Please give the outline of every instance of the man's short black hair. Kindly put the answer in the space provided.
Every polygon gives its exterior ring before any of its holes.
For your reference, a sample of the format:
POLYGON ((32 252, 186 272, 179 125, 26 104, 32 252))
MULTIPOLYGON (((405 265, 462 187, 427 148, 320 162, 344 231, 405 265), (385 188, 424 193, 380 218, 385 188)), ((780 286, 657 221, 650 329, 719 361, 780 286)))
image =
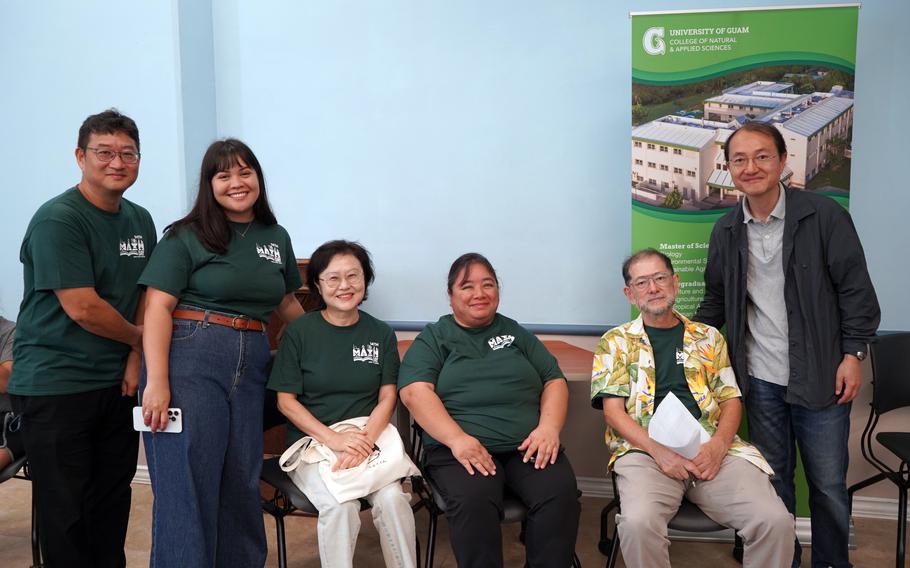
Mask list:
POLYGON ((763 122, 751 121, 745 123, 728 137, 724 146, 724 155, 725 161, 729 161, 729 148, 734 137, 740 132, 745 131, 763 134, 773 139, 779 156, 787 154, 786 142, 780 131, 772 125, 763 122))
POLYGON ((111 108, 100 113, 87 117, 79 129, 77 147, 85 150, 91 134, 111 134, 122 132, 131 138, 135 143, 137 152, 140 150, 140 145, 138 128, 135 122, 127 116, 122 114, 115 108, 111 108))

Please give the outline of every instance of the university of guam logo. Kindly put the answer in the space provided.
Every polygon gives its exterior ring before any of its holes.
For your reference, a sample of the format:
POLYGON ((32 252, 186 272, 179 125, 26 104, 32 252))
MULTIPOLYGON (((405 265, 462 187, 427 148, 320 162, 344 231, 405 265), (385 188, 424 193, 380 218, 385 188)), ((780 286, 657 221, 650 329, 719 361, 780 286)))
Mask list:
POLYGON ((145 258, 145 249, 144 240, 142 235, 134 235, 119 242, 119 256, 124 256, 138 258, 145 258))
POLYGON ((282 264, 280 249, 278 245, 274 243, 271 243, 264 245, 257 243, 256 246, 256 250, 259 257, 267 260, 273 263, 278 264, 282 264))
POLYGON ((662 27, 652 27, 645 31, 642 38, 643 48, 648 55, 660 55, 664 54, 666 50, 664 38, 665 29, 662 27))
POLYGON ((492 350, 496 351, 502 349, 511 345, 514 341, 514 336, 510 335, 502 335, 500 336, 496 336, 488 340, 488 344, 492 350))
POLYGON ((353 345, 353 362, 365 362, 377 365, 379 364, 379 354, 380 348, 378 342, 371 342, 367 345, 353 345))

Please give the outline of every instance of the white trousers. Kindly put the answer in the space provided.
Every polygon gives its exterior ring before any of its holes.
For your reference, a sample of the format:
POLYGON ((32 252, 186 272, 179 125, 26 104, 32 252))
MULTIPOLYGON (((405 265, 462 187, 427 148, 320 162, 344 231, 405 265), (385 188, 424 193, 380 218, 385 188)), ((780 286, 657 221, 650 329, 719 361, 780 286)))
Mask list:
MULTIPOLYGON (((318 510, 317 537, 322 568, 352 568, 356 541, 361 525, 359 500, 353 500, 339 503, 328 490, 318 472, 318 464, 302 464, 288 475, 318 510)), ((409 495, 402 491, 401 483, 396 481, 365 497, 370 504, 373 521, 379 535, 380 544, 386 566, 390 568, 416 568, 416 539, 415 524, 409 495)))

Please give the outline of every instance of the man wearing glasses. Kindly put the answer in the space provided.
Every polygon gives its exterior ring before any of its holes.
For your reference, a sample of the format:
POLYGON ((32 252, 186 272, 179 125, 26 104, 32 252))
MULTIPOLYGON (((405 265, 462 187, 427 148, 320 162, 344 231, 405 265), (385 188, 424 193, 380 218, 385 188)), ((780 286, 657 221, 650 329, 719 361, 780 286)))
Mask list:
POLYGON ((132 427, 132 414, 138 382, 142 326, 131 322, 141 322, 141 296, 137 281, 156 242, 156 232, 150 213, 121 196, 137 179, 140 158, 138 130, 133 120, 112 109, 87 118, 80 128, 75 156, 83 175, 79 184, 42 205, 30 221, 19 254, 24 267, 24 296, 20 309, 14 348, 15 363, 8 387, 15 412, 21 415, 21 429, 39 506, 38 514, 47 567, 125 567, 124 545, 131 501, 130 483, 137 467, 138 438, 132 427))
MULTIPOLYGON (((769 124, 747 122, 728 138, 724 151, 734 185, 744 196, 742 203, 718 221, 711 234, 705 277, 705 296, 693 319, 719 328, 725 324, 736 376, 745 399, 750 438, 773 467, 775 488, 791 512, 795 512, 794 470, 797 442, 809 483, 812 536, 812 566, 850 567, 848 556, 849 506, 846 484, 850 403, 860 389, 860 363, 880 321, 880 311, 860 242, 849 213, 833 200, 810 192, 784 188, 780 181, 788 153, 781 133, 769 124)), ((797 542, 793 566, 800 566, 800 550, 797 542)))
POLYGON ((723 337, 717 329, 685 318, 673 310, 680 283, 669 258, 655 249, 645 249, 629 257, 623 265, 624 291, 630 302, 640 310, 640 317, 605 333, 595 351, 592 374, 592 406, 602 409, 608 427, 606 439, 613 453, 610 460, 621 502, 621 512, 616 518, 623 558, 627 566, 670 567, 667 523, 675 515, 684 496, 718 522, 735 529, 744 541, 744 567, 787 568, 791 563, 795 521, 773 489, 769 479, 771 469, 758 451, 735 435, 741 419, 741 401, 723 337), (709 440, 699 446, 697 455, 690 459, 650 438, 648 428, 655 411, 671 392, 709 435, 709 440))

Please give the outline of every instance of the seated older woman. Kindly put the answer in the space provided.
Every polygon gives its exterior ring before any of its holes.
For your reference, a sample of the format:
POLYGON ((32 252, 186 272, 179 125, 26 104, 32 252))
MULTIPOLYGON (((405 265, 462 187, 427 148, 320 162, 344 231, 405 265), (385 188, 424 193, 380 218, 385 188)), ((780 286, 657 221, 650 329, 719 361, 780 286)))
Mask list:
POLYGON ((568 387, 556 360, 535 336, 512 320, 498 313, 499 283, 491 263, 479 253, 468 253, 455 260, 448 274, 448 292, 453 313, 429 325, 420 333, 406 354, 399 376, 400 397, 424 432, 426 474, 431 477, 445 500, 452 545, 459 567, 492 567, 503 566, 500 524, 503 513, 503 492, 507 486, 529 508, 525 536, 528 565, 532 567, 563 567, 572 563, 580 509, 574 473, 560 446, 559 438, 567 413, 568 387))
MULTIPOLYGON (((309 288, 319 293, 320 310, 309 312, 289 325, 277 355, 267 388, 278 391, 278 408, 288 419, 288 443, 292 444, 306 434, 328 446, 338 456, 334 469, 354 468, 370 458, 377 440, 389 422, 397 400, 396 385, 399 358, 394 331, 385 323, 359 309, 373 280, 373 267, 368 251, 359 243, 337 240, 322 244, 311 256, 307 277, 309 288), (337 432, 328 427, 336 422, 366 416, 367 421, 363 431, 337 432)), ((338 501, 324 483, 317 464, 304 464, 292 471, 289 476, 318 510, 317 539, 322 567, 349 568, 353 566, 355 545, 361 524, 359 500, 338 501)), ((366 496, 372 507, 372 513, 386 566, 400 568, 416 568, 415 527, 408 496, 403 491, 398 480, 366 496)))

